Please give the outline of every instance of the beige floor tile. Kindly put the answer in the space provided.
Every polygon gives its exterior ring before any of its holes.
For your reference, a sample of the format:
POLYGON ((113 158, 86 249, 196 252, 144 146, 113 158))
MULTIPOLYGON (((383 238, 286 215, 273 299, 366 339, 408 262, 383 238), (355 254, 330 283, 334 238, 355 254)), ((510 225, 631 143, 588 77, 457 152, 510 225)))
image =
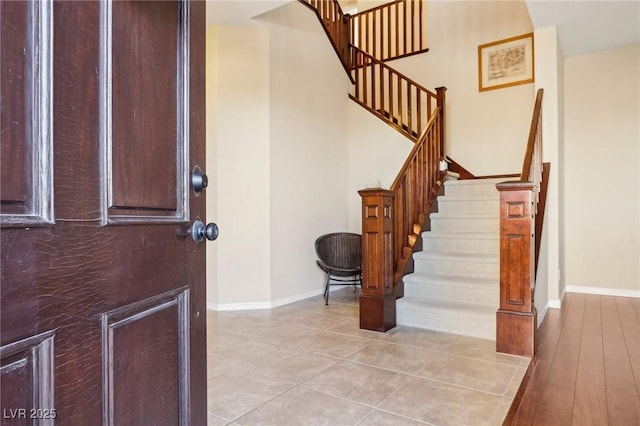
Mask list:
POLYGON ((472 426, 486 424, 491 418, 502 398, 495 395, 419 378, 412 378, 407 384, 402 387, 384 402, 379 408, 394 413, 407 417, 440 426, 472 426))
POLYGON ((207 422, 207 426, 224 426, 228 424, 229 422, 214 415, 210 413, 209 412, 207 422))
POLYGON ((221 333, 241 334, 245 331, 250 330, 260 325, 260 319, 248 317, 231 312, 224 312, 208 311, 207 318, 207 337, 221 333))
POLYGON ((505 418, 513 402, 513 399, 509 397, 503 397, 497 405, 493 414, 489 422, 488 421, 488 426, 502 426, 505 418))
POLYGON ((346 361, 342 361, 304 382, 301 386, 369 405, 376 406, 409 380, 410 376, 378 368, 346 361))
POLYGON ((461 336, 454 334, 446 333, 430 330, 404 326, 400 326, 391 332, 386 333, 379 339, 399 344, 419 347, 425 349, 437 351, 445 350, 451 345, 457 341, 461 336))
POLYGON ((302 310, 298 312, 292 312, 286 313, 276 316, 276 320, 292 325, 311 328, 321 330, 326 330, 349 320, 349 317, 328 314, 323 312, 310 312, 306 310, 302 310))
POLYGON ((246 426, 256 425, 275 426, 339 426, 354 425, 370 412, 371 408, 359 404, 307 389, 297 387, 265 404, 236 421, 237 425, 246 426))
POLYGON ((327 330, 332 332, 364 338, 369 339, 379 339, 385 334, 379 332, 368 330, 360 329, 359 318, 354 318, 331 328, 327 330))
POLYGON ((371 340, 325 332, 320 334, 303 339, 295 345, 295 348, 320 354, 338 358, 345 358, 362 349, 372 342, 371 340))
POLYGON ((418 374, 419 376, 460 386, 501 395, 505 392, 514 374, 517 367, 481 360, 447 354, 440 354, 423 368, 418 374))
MULTIPOLYGON (((217 365, 229 366, 235 368, 241 368, 252 365, 255 359, 278 350, 278 346, 252 339, 245 339, 243 341, 235 344, 216 346, 212 346, 208 348, 207 353, 208 367, 211 366, 214 370, 218 370, 217 365)), ((210 378, 214 371, 208 371, 208 375, 210 378)))
POLYGON ((437 355, 437 352, 430 351, 413 347, 383 342, 373 342, 368 346, 350 357, 349 360, 356 362, 409 374, 415 374, 437 355))
POLYGON ((522 357, 496 352, 496 342, 492 340, 481 339, 465 336, 461 336, 458 340, 450 345, 445 349, 448 353, 481 359, 515 366, 519 366, 524 358, 522 357))
POLYGON ((328 368, 337 362, 337 359, 290 348, 285 348, 269 354, 255 359, 251 366, 245 367, 249 371, 277 379, 294 383, 299 383, 328 368))
POLYGON ((328 314, 340 316, 345 316, 351 318, 359 318, 359 305, 350 303, 331 303, 327 306, 324 306, 324 312, 328 314))
POLYGON ((233 370, 208 379, 208 412, 225 420, 231 421, 247 413, 291 388, 292 384, 241 370, 233 370))
POLYGON ((297 344, 301 340, 319 334, 321 330, 304 327, 300 327, 287 324, 277 320, 265 320, 262 325, 244 334, 244 336, 253 338, 257 340, 275 345, 280 347, 291 346, 297 344))
POLYGON ((513 377, 506 390, 504 395, 508 397, 512 397, 513 398, 516 394, 523 380, 526 373, 526 368, 517 367, 515 370, 513 377))
POLYGON ((362 422, 358 423, 358 426, 419 426, 427 424, 416 420, 410 419, 396 415, 377 410, 375 410, 365 418, 362 422))

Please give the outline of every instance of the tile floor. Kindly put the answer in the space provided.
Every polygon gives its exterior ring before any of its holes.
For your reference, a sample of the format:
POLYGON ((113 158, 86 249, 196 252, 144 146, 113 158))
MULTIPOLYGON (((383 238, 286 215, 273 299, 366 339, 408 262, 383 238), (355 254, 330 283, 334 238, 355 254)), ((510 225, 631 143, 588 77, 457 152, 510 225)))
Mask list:
POLYGON ((330 306, 325 306, 321 296, 269 310, 221 312, 208 311, 208 422, 210 426, 225 425, 313 426, 370 425, 501 425, 525 372, 530 359, 496 353, 492 341, 401 326, 384 333, 359 330, 357 295, 348 286, 331 293, 330 306))

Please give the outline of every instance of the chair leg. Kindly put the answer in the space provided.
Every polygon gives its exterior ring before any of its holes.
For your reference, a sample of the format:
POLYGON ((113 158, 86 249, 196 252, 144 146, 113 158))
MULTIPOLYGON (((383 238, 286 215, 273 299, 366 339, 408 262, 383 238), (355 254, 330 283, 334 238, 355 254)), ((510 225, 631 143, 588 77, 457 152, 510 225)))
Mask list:
POLYGON ((326 281, 324 295, 325 301, 325 305, 328 305, 329 295, 330 278, 330 274, 328 272, 326 275, 326 281))

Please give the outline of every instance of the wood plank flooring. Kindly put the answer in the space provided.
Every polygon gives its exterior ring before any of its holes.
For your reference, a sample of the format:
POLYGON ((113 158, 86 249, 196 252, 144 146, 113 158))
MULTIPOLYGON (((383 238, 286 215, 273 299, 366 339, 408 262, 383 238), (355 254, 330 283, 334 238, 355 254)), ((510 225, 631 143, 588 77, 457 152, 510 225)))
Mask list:
POLYGON ((576 426, 621 426, 640 425, 640 299, 569 293, 565 295, 562 310, 550 309, 538 333, 538 350, 524 381, 505 420, 503 425, 576 426))

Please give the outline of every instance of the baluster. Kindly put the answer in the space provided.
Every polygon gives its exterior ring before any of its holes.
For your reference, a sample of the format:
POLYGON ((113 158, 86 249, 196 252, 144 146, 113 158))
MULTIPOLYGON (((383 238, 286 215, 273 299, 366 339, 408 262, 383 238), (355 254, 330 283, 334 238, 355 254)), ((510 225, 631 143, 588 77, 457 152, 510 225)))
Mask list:
POLYGON ((380 99, 380 109, 384 114, 385 110, 385 92, 384 87, 385 89, 384 82, 384 72, 385 68, 381 66, 380 73, 380 95, 379 93, 380 99))
POLYGON ((398 56, 400 51, 399 44, 399 36, 400 32, 399 27, 399 3, 396 3, 395 6, 395 35, 394 33, 395 39, 395 55, 398 56))
POLYGON ((417 124, 417 130, 418 138, 422 131, 422 116, 421 105, 422 91, 420 90, 416 87, 416 110, 417 118, 416 116, 417 124))
POLYGON ((402 106, 403 106, 402 87, 402 80, 398 74, 397 82, 398 104, 398 119, 396 124, 401 130, 401 124, 404 120, 403 119, 404 112, 402 106))
POLYGON ((412 118, 413 112, 411 106, 412 108, 411 90, 412 84, 408 82, 407 85, 407 112, 408 116, 407 125, 407 131, 410 137, 413 138, 412 129, 412 118))
POLYGON ((393 86, 393 76, 392 69, 389 69, 388 89, 389 97, 389 116, 390 120, 393 120, 394 114, 394 107, 393 86))

